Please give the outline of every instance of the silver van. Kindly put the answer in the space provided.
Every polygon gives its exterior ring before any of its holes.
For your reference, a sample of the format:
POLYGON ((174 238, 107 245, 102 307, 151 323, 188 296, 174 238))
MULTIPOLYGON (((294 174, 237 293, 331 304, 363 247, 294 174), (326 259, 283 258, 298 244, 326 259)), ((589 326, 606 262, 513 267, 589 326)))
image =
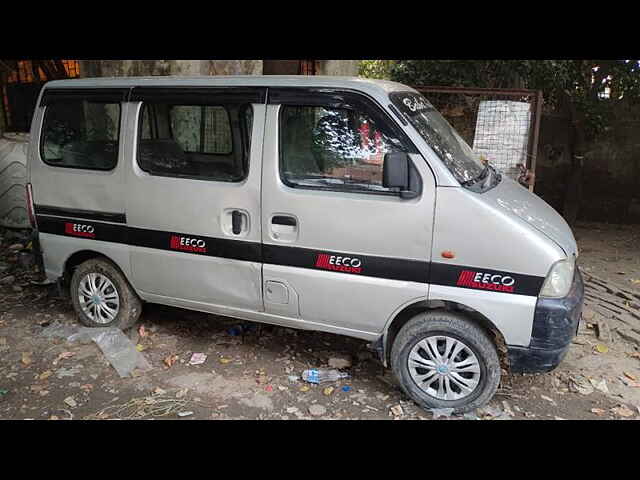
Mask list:
POLYGON ((583 284, 576 262, 578 254, 575 238, 564 220, 545 202, 480 159, 421 94, 402 84, 356 78, 297 76, 105 78, 52 81, 43 86, 34 114, 28 158, 28 199, 46 276, 67 287, 81 323, 90 326, 132 327, 146 301, 294 328, 331 332, 369 341, 384 365, 392 369, 406 394, 424 408, 453 408, 457 413, 472 410, 488 402, 498 387, 502 369, 518 372, 548 371, 558 366, 576 333, 581 314, 583 284))

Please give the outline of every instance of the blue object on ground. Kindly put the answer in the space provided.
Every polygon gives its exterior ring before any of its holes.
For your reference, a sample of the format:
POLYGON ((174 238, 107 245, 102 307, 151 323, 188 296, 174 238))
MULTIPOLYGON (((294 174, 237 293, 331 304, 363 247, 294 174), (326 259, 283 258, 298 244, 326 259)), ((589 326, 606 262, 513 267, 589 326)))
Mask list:
POLYGON ((238 336, 252 331, 257 330, 257 326, 254 324, 250 324, 248 325, 236 325, 232 327, 227 330, 227 333, 232 336, 238 336))
POLYGON ((227 331, 228 334, 232 336, 238 336, 242 334, 242 327, 240 326, 236 326, 229 328, 227 331))

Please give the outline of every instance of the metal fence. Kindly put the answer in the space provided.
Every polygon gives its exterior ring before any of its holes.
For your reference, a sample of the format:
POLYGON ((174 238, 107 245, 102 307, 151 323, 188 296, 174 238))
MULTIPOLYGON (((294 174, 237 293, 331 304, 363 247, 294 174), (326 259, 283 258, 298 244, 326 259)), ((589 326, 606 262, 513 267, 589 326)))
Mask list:
POLYGON ((529 170, 528 182, 529 190, 533 191, 535 180, 536 158, 543 97, 541 91, 522 89, 500 89, 424 86, 413 86, 420 92, 434 105, 476 152, 488 159, 491 164, 514 179, 521 177, 524 168, 529 170))

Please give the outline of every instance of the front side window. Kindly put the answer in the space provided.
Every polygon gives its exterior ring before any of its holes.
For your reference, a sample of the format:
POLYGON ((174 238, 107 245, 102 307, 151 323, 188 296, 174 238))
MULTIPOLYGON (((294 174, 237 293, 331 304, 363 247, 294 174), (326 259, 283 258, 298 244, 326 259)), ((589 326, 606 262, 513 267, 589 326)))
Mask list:
POLYGON ((280 114, 280 171, 283 180, 288 186, 374 193, 391 193, 395 191, 382 186, 382 170, 385 153, 407 151, 399 139, 365 113, 351 108, 339 108, 316 106, 283 105, 280 114))
POLYGON ((144 102, 142 108, 140 127, 140 139, 138 149, 138 163, 143 170, 154 175, 236 182, 244 179, 248 171, 249 143, 247 139, 252 125, 251 105, 183 105, 158 102, 144 102))
POLYGON ((117 165, 120 115, 120 103, 93 102, 89 100, 78 99, 52 103, 46 107, 42 132, 41 155, 45 163, 53 166, 101 170, 111 170, 117 165))

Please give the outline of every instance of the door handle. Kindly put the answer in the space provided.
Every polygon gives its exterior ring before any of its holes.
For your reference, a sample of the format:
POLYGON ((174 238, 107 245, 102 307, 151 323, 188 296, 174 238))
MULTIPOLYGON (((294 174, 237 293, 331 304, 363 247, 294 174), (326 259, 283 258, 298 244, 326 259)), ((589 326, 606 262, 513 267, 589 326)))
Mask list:
POLYGON ((296 226, 297 223, 295 218, 290 216, 278 215, 272 217, 272 224, 277 225, 296 226))
POLYGON ((291 243, 297 240, 299 234, 298 219, 292 215, 286 214, 276 214, 271 217, 270 224, 270 234, 273 239, 279 242, 291 243))
POLYGON ((242 215, 241 211, 235 210, 232 213, 232 230, 233 234, 237 235, 241 233, 242 215))

